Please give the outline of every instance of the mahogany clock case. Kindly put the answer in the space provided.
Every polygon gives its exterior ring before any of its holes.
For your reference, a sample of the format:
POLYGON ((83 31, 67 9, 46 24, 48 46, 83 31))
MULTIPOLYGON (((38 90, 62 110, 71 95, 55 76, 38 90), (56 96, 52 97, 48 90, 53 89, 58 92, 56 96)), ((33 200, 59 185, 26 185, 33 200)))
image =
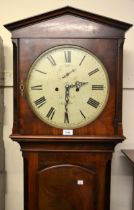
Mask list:
POLYGON ((98 57, 104 65, 108 73, 110 84, 110 90, 108 102, 102 114, 93 122, 81 128, 74 129, 74 136, 84 135, 97 136, 121 136, 122 134, 122 84, 122 57, 124 37, 124 32, 132 25, 118 21, 81 11, 70 7, 66 7, 61 9, 31 18, 6 25, 5 27, 12 32, 13 47, 14 53, 14 124, 13 133, 24 135, 51 135, 62 136, 63 130, 48 125, 41 121, 32 111, 28 104, 25 92, 25 82, 31 65, 38 56, 45 51, 53 47, 66 44, 69 45, 75 45, 87 49, 98 57))
POLYGON ((12 32, 14 69, 14 115, 13 130, 11 136, 12 139, 20 144, 23 156, 24 164, 24 210, 82 210, 110 210, 110 177, 112 153, 116 144, 124 139, 122 128, 122 77, 123 71, 122 67, 123 61, 123 47, 125 32, 133 25, 83 11, 68 6, 63 8, 37 16, 5 25, 6 28, 12 32), (25 92, 25 82, 31 65, 40 54, 49 49, 60 45, 75 45, 86 49, 96 55, 104 65, 107 71, 110 83, 110 90, 107 104, 99 117, 93 122, 83 127, 74 129, 74 134, 71 136, 63 136, 63 129, 53 127, 43 122, 33 113, 28 104, 25 92))

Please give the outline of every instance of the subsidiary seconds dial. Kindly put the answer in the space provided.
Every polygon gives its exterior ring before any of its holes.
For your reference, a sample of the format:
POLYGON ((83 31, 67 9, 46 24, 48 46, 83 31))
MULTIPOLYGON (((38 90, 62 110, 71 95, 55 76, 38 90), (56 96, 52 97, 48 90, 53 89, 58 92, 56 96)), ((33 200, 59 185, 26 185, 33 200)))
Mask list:
POLYGON ((89 123, 93 121, 100 115, 104 108, 107 102, 109 93, 109 81, 107 72, 104 66, 100 60, 96 56, 90 52, 82 48, 77 46, 67 45, 62 45, 48 50, 43 53, 35 60, 30 69, 27 77, 26 84, 26 93, 29 104, 32 110, 43 122, 47 123, 52 126, 62 128, 76 128, 84 126, 89 123))

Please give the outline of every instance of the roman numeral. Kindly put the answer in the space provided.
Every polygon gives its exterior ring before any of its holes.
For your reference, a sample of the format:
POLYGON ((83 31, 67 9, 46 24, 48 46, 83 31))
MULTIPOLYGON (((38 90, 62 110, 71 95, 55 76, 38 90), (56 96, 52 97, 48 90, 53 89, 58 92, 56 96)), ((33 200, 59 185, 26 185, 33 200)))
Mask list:
POLYGON ((47 58, 52 65, 55 66, 56 64, 55 60, 54 59, 50 54, 47 58))
POLYGON ((100 103, 94 99, 90 98, 89 99, 87 102, 87 104, 91 105, 92 107, 97 108, 98 107, 100 103))
POLYGON ((84 119, 86 119, 86 118, 82 111, 80 109, 80 112, 84 119))
POLYGON ((80 63, 79 64, 80 67, 83 62, 86 56, 87 55, 83 56, 83 57, 80 63))
POLYGON ((89 75, 90 76, 98 72, 100 70, 97 68, 87 74, 89 75))
POLYGON ((43 74, 48 74, 40 70, 36 69, 34 70, 36 71, 43 74))
POLYGON ((70 63, 71 61, 71 51, 66 51, 64 52, 65 56, 65 61, 66 63, 70 63))
POLYGON ((104 90, 104 85, 92 85, 92 90, 104 90))
POLYGON ((42 85, 35 85, 37 86, 33 86, 32 85, 31 90, 43 90, 42 85))
POLYGON ((45 104, 46 102, 46 100, 44 96, 40 98, 35 101, 34 100, 35 105, 39 108, 45 104))
POLYGON ((68 114, 69 113, 65 112, 64 117, 64 123, 69 123, 69 119, 68 114))
POLYGON ((52 120, 55 113, 55 108, 51 107, 46 116, 48 118, 52 120))

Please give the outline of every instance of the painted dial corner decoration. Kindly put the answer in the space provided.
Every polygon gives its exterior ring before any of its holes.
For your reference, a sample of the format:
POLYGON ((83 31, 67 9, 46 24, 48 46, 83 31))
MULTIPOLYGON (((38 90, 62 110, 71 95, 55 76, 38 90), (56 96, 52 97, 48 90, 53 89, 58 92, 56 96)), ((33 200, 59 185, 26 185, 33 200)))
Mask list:
POLYGON ((33 111, 43 122, 47 123, 52 126, 60 128, 78 128, 84 126, 89 123, 93 121, 100 115, 104 108, 107 102, 109 93, 109 81, 107 72, 104 66, 100 60, 96 56, 90 52, 80 47, 71 45, 62 45, 50 49, 41 54, 35 61, 32 65, 30 69, 27 77, 26 86, 26 93, 30 106, 33 111))

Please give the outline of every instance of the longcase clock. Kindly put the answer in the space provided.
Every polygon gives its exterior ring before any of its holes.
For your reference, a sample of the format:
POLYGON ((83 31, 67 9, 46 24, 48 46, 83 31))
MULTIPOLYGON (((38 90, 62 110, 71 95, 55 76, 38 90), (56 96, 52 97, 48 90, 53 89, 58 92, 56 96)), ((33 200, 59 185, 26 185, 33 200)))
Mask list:
POLYGON ((24 161, 24 210, 31 210, 108 210, 110 205, 110 182, 111 160, 113 151, 116 144, 124 140, 122 128, 122 79, 123 45, 125 32, 132 26, 129 24, 69 7, 65 7, 60 9, 33 17, 5 25, 8 30, 12 32, 14 68, 14 120, 11 138, 20 144, 24 161))

